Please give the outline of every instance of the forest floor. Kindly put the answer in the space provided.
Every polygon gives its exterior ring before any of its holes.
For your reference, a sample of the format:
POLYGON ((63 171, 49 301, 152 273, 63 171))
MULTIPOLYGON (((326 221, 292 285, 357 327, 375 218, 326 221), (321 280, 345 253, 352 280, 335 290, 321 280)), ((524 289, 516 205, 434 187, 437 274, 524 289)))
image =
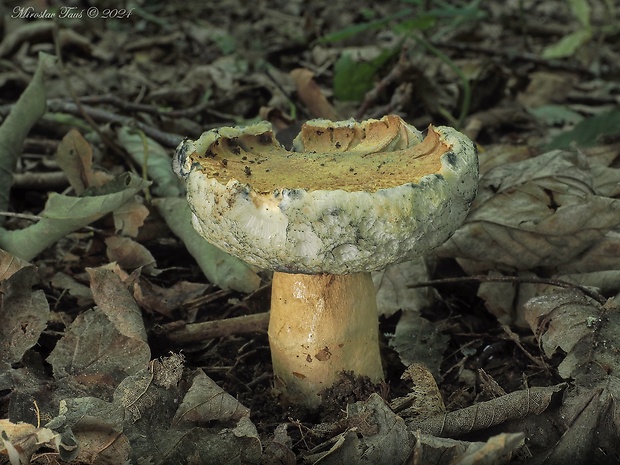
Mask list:
POLYGON ((207 1, 184 6, 170 2, 45 0, 3 2, 0 55, 0 464, 177 464, 259 463, 264 464, 493 464, 620 463, 620 385, 615 368, 620 368, 620 313, 615 298, 620 291, 620 4, 611 0, 509 0, 502 2, 446 0, 305 2, 301 0, 207 1), (379 384, 348 374, 323 396, 323 406, 315 412, 284 403, 274 383, 267 332, 271 273, 250 267, 205 243, 192 229, 183 185, 171 169, 171 159, 179 142, 215 128, 270 121, 280 142, 288 147, 306 119, 362 120, 394 113, 423 131, 431 124, 456 127, 477 144, 480 164, 479 192, 464 223, 447 242, 423 257, 374 273, 385 381, 379 384))

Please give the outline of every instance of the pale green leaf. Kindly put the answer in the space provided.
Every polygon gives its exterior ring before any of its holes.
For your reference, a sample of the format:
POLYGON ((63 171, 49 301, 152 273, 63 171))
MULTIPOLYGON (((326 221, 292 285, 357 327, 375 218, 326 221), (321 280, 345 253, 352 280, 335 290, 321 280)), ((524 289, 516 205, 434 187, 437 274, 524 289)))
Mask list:
POLYGON ((30 260, 60 239, 73 232, 86 226, 114 210, 132 199, 136 193, 148 186, 148 182, 129 173, 127 173, 99 188, 88 188, 81 197, 73 197, 55 193, 51 193, 38 222, 24 229, 8 231, 0 228, 0 247, 16 256, 25 260, 30 260))
POLYGON ((600 139, 605 136, 612 136, 620 134, 620 109, 613 109, 584 119, 577 124, 573 129, 561 133, 554 138, 546 147, 548 149, 562 149, 569 148, 573 143, 581 148, 594 146, 600 143, 600 139))
POLYGON ((118 139, 120 143, 130 155, 134 161, 142 167, 146 167, 146 172, 149 178, 154 181, 153 193, 160 197, 174 197, 182 194, 181 184, 178 177, 173 172, 171 166, 171 154, 153 139, 149 138, 130 128, 123 126, 117 131, 118 139))
MULTIPOLYGON (((21 152, 23 142, 31 128, 46 111, 46 94, 44 86, 44 70, 51 65, 55 58, 49 55, 41 53, 36 71, 30 83, 19 98, 0 127, 0 211, 6 211, 8 206, 9 192, 12 181, 12 175, 21 152)), ((0 217, 0 225, 4 219, 0 217)))
POLYGON ((592 31, 588 28, 582 29, 572 32, 565 36, 558 42, 545 48, 542 54, 543 57, 549 59, 556 59, 569 57, 574 55, 574 54, 579 48, 590 40, 592 36, 592 31))
POLYGON ((528 109, 528 112, 533 115, 538 119, 550 125, 557 125, 569 123, 574 124, 578 123, 583 120, 583 116, 565 105, 550 104, 548 105, 544 105, 534 108, 528 109))
POLYGON ((590 28, 590 19, 591 11, 589 3, 589 0, 568 0, 571 10, 576 19, 586 28, 590 28))
POLYGON ((382 66, 397 53, 397 49, 384 51, 372 59, 363 59, 345 51, 336 63, 334 67, 334 95, 338 100, 345 101, 359 101, 364 97, 365 93, 372 89, 377 75, 382 66))

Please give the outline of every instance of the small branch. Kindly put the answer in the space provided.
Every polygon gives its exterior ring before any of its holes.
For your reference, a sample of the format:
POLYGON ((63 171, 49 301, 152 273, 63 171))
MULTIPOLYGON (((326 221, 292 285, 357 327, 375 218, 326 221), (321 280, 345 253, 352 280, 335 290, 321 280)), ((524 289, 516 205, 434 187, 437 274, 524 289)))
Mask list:
POLYGON ((565 288, 573 289, 577 289, 587 296, 597 301, 602 305, 606 303, 608 299, 597 292, 584 286, 561 280, 535 277, 499 276, 473 275, 475 276, 452 278, 446 278, 428 281, 406 286, 409 288, 415 288, 432 286, 444 284, 460 283, 467 282, 489 282, 512 283, 521 284, 521 283, 544 284, 565 288))
POLYGON ((118 123, 124 125, 132 125, 143 132, 148 136, 158 142, 167 147, 176 147, 184 138, 177 134, 165 132, 136 120, 132 117, 124 116, 83 104, 79 107, 74 103, 70 103, 58 100, 49 100, 48 105, 49 111, 67 113, 76 116, 88 115, 94 121, 106 123, 118 123))
POLYGON ((11 217, 29 220, 32 221, 39 221, 43 218, 41 216, 28 214, 11 212, 5 211, 0 211, 0 216, 5 217, 11 217))
POLYGON ((433 43, 437 47, 445 48, 465 52, 469 52, 491 56, 500 57, 510 62, 520 62, 533 63, 544 67, 551 70, 558 70, 581 73, 589 77, 597 77, 596 74, 586 67, 577 63, 566 61, 550 59, 546 59, 533 53, 521 52, 515 52, 511 50, 498 47, 494 48, 472 44, 451 42, 433 43))
POLYGON ((162 327, 166 337, 172 342, 176 344, 186 344, 200 342, 204 340, 228 336, 232 335, 266 331, 269 323, 269 312, 260 313, 225 319, 189 324, 179 329, 168 329, 167 324, 162 327))
POLYGON ((402 46, 398 62, 396 64, 387 75, 376 84, 374 88, 367 92, 362 103, 355 114, 355 119, 362 119, 372 104, 377 101, 381 93, 390 85, 395 82, 400 82, 405 74, 411 67, 411 65, 407 58, 407 46, 402 46))
POLYGON ((17 173, 13 175, 13 179, 12 188, 19 189, 52 190, 67 187, 69 184, 66 174, 61 171, 56 172, 33 172, 17 173))

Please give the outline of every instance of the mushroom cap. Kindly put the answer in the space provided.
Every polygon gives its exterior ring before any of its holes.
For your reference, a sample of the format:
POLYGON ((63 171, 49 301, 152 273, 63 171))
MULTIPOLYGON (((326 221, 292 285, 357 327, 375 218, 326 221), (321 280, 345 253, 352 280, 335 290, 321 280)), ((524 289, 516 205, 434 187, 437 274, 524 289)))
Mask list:
POLYGON ((426 136, 396 115, 388 115, 379 120, 333 122, 321 119, 308 121, 294 141, 294 151, 288 151, 276 141, 270 123, 262 122, 246 127, 225 127, 205 132, 197 141, 185 140, 178 146, 173 162, 174 171, 186 181, 187 197, 193 213, 193 225, 200 235, 223 250, 257 267, 292 273, 315 274, 319 273, 342 274, 383 269, 388 265, 410 259, 427 252, 447 240, 464 219, 477 192, 478 180, 478 162, 475 146, 468 138, 452 128, 430 126, 426 136))

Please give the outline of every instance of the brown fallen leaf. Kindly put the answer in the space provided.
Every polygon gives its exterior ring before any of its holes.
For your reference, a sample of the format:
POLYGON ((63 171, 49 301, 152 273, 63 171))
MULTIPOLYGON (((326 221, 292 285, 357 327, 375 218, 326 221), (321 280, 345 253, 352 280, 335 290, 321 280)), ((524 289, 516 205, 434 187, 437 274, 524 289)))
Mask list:
POLYGON ((321 89, 314 79, 314 73, 308 69, 304 68, 298 68, 291 71, 290 73, 296 84, 299 97, 306 106, 311 114, 317 118, 323 118, 336 121, 341 119, 334 108, 329 102, 321 89))
POLYGON ((572 378, 577 385, 586 388, 598 386, 606 386, 615 379, 620 368, 620 360, 613 355, 620 352, 618 341, 620 341, 620 306, 612 299, 602 305, 573 290, 562 290, 536 297, 527 302, 525 317, 545 354, 550 357, 559 349, 566 354, 558 369, 559 375, 566 379, 572 378))
POLYGON ((564 421, 565 431, 556 443, 547 447, 547 454, 542 464, 549 465, 564 463, 575 463, 616 464, 620 453, 618 416, 620 412, 617 400, 618 386, 617 380, 610 382, 606 388, 597 387, 590 389, 574 389, 568 392, 564 403, 561 408, 561 417, 564 421))
POLYGON ((173 425, 178 426, 184 423, 206 423, 213 420, 224 421, 232 420, 237 421, 244 417, 249 417, 251 411, 244 406, 237 400, 225 391, 206 375, 202 370, 198 370, 194 379, 192 385, 186 394, 172 421, 173 425))
POLYGON ((32 456, 44 443, 50 447, 54 448, 54 439, 58 434, 47 428, 38 428, 32 424, 20 422, 14 423, 6 419, 0 419, 0 461, 3 463, 20 464, 29 464, 32 456), (8 456, 9 462, 5 462, 1 457, 4 455, 8 456))
POLYGON ((7 253, 4 257, 7 262, 5 275, 15 271, 4 279, 0 279, 0 370, 3 366, 19 362, 27 351, 37 343, 41 334, 46 327, 50 314, 50 309, 43 290, 33 290, 33 286, 38 280, 35 266, 29 265, 14 271, 16 266, 22 266, 23 262, 13 261, 7 253))
POLYGON ((481 402, 465 408, 424 419, 413 418, 412 420, 406 419, 409 430, 418 430, 435 436, 454 437, 466 434, 473 431, 482 430, 505 422, 509 420, 520 419, 530 415, 537 415, 546 410, 555 395, 565 389, 565 383, 556 386, 544 387, 535 387, 510 393, 485 402, 481 402))
POLYGON ((581 153, 555 150, 536 157, 495 167, 482 177, 478 195, 465 222, 446 243, 435 250, 438 255, 473 260, 488 268, 527 270, 539 267, 553 267, 570 262, 620 224, 620 200, 596 194, 593 187, 591 171, 587 159, 581 153))
POLYGON ((30 263, 17 257, 10 253, 0 249, 0 281, 7 279, 19 270, 23 268, 31 265, 30 263))
POLYGON ((113 177, 105 173, 93 170, 93 151, 89 142, 75 129, 71 129, 63 138, 58 146, 55 157, 58 164, 64 172, 77 195, 81 195, 85 189, 92 186, 99 187, 112 179, 113 177))
MULTIPOLYGON (((142 309, 148 312, 161 314, 170 318, 174 317, 173 313, 177 310, 181 309, 186 303, 203 295, 210 285, 201 283, 193 283, 185 281, 176 282, 170 287, 164 287, 156 285, 141 276, 133 285, 133 293, 134 297, 142 309)), ((187 317, 188 309, 183 313, 187 317)))
POLYGON ((438 386, 432 374, 423 364, 417 363, 413 363, 407 367, 400 379, 411 381, 413 383, 409 393, 404 397, 394 399, 390 404, 393 411, 398 413, 403 417, 421 419, 444 413, 446 409, 438 386))
POLYGON ((93 293, 93 297, 99 309, 101 309, 114 325, 119 332, 125 336, 146 343, 147 341, 147 336, 142 317, 141 311, 126 285, 117 274, 113 271, 112 267, 86 268, 91 280, 91 289, 93 293))
POLYGON ((141 267, 149 274, 154 274, 156 271, 156 264, 155 259, 149 251, 144 246, 130 238, 118 236, 112 236, 105 239, 106 247, 106 255, 111 262, 116 262, 124 269, 133 270, 141 267))
POLYGON ((136 196, 134 199, 129 201, 114 211, 113 213, 115 229, 117 233, 123 236, 128 236, 134 238, 138 236, 139 229, 144 223, 149 214, 149 210, 144 204, 143 198, 136 196))
MULTIPOLYGON (((93 309, 82 313, 74 320, 63 336, 58 342, 47 360, 52 366, 55 379, 61 382, 79 389, 94 392, 103 397, 109 396, 119 382, 127 376, 147 366, 150 358, 150 351, 147 344, 141 340, 123 335, 100 309, 93 309)), ((125 311, 119 304, 118 311, 125 311)))

